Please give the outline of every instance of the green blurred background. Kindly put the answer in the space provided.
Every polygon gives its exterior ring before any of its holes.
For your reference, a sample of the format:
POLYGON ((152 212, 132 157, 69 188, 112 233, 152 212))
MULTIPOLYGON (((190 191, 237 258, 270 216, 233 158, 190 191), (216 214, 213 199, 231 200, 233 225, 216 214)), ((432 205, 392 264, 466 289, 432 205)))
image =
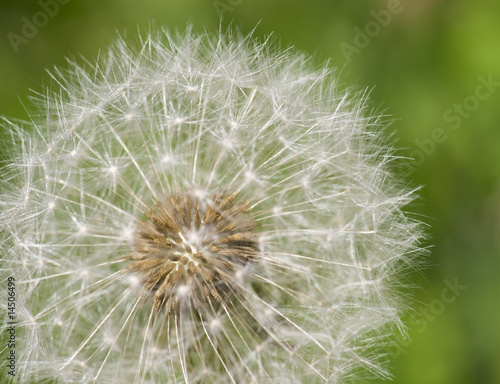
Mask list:
POLYGON ((392 117, 393 121, 388 130, 396 140, 402 155, 415 159, 401 162, 401 171, 408 173, 409 184, 423 186, 421 197, 410 209, 430 225, 427 245, 432 247, 428 270, 411 277, 420 288, 416 292, 416 313, 408 321, 411 341, 397 341, 387 349, 393 365, 394 384, 500 384, 500 55, 500 2, 493 0, 391 0, 387 1, 363 0, 145 0, 58 0, 58 9, 43 10, 42 1, 1 1, 0 14, 0 115, 26 119, 25 105, 29 108, 28 90, 39 91, 50 81, 45 69, 65 65, 65 57, 80 54, 93 60, 119 32, 135 36, 139 25, 143 31, 153 24, 183 29, 189 21, 196 30, 236 27, 245 33, 253 32, 258 38, 272 33, 285 45, 292 45, 313 57, 316 65, 330 59, 342 83, 370 89, 370 106, 392 117), (28 22, 39 24, 35 32, 26 28, 28 22), (454 292, 446 287, 454 284, 461 286, 454 292))

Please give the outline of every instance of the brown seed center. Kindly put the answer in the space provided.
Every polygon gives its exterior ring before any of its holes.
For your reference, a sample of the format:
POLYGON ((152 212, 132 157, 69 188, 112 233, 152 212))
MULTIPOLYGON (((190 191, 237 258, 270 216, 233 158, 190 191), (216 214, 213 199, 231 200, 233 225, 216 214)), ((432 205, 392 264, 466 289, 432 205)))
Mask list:
POLYGON ((241 286, 241 276, 244 269, 258 257, 256 229, 255 222, 249 218, 247 204, 235 202, 235 194, 225 196, 219 193, 206 197, 189 192, 181 195, 173 195, 156 204, 157 212, 151 209, 145 214, 148 220, 139 220, 134 242, 135 253, 129 257, 134 261, 127 266, 125 270, 137 274, 146 292, 152 295, 155 309, 165 309, 167 314, 194 306, 198 311, 212 306, 214 300, 222 304, 225 297, 241 286))

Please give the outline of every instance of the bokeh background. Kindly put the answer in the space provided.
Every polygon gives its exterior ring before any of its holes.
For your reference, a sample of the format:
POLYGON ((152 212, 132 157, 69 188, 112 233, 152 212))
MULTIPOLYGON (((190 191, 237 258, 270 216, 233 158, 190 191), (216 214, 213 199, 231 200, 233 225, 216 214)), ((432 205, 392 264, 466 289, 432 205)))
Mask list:
MULTIPOLYGON (((416 311, 408 320, 410 341, 397 340, 386 348, 393 366, 394 384, 500 384, 500 2, 493 0, 221 0, 35 0, 29 1, 2 1, 0 7, 0 115, 23 119, 28 117, 30 89, 40 91, 50 80, 46 70, 58 66, 65 67, 65 57, 83 55, 93 61, 118 33, 136 36, 138 25, 143 31, 152 25, 183 29, 190 22, 196 30, 223 30, 231 26, 262 39, 271 33, 286 46, 291 45, 312 56, 318 66, 328 59, 342 83, 370 90, 370 106, 388 116, 388 134, 392 134, 401 155, 414 159, 401 161, 400 172, 405 173, 410 186, 422 185, 421 196, 409 209, 429 226, 427 244, 431 250, 427 270, 410 276, 419 288, 415 291, 416 311), (44 5, 56 1, 57 7, 44 5)), ((5 139, 5 133, 0 131, 0 140, 5 139)))

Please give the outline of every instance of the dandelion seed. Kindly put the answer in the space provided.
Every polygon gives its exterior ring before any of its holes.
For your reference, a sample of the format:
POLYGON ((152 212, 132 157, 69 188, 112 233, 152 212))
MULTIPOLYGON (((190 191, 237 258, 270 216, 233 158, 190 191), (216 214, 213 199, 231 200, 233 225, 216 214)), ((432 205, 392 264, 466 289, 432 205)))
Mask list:
POLYGON ((312 70, 307 58, 231 34, 215 37, 187 32, 179 35, 161 32, 145 36, 137 50, 121 40, 90 70, 73 63, 71 70, 53 75, 60 87, 43 97, 42 119, 23 124, 4 121, 12 137, 10 163, 1 169, 0 218, 2 249, 2 281, 11 275, 17 280, 18 341, 16 345, 18 382, 137 383, 345 383, 362 370, 387 377, 382 349, 387 335, 395 328, 404 329, 399 317, 404 306, 394 290, 420 253, 420 225, 403 214, 402 208, 412 200, 413 192, 402 189, 389 167, 393 157, 377 130, 378 118, 365 116, 364 100, 339 89, 329 69, 312 70))

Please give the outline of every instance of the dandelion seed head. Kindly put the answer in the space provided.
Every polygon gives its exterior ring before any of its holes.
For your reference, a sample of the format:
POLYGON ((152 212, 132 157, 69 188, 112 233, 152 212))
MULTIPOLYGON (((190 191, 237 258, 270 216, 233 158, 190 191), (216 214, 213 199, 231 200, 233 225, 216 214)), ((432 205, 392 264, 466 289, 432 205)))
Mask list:
POLYGON ((125 116, 125 117, 127 121, 131 121, 137 118, 137 115, 133 113, 130 113, 125 116))
POLYGON ((131 276, 128 276, 127 280, 131 287, 135 288, 140 286, 140 280, 138 276, 134 275, 129 275, 131 276))
POLYGON ((107 171, 109 175, 114 175, 118 173, 118 168, 114 165, 113 165, 109 167, 107 171))
POLYGON ((87 226, 86 226, 82 224, 81 224, 79 225, 78 226, 78 232, 77 230, 78 235, 82 236, 86 235, 88 230, 87 226))
POLYGON ((162 31, 141 36, 139 47, 120 39, 93 65, 86 68, 74 62, 67 71, 56 70, 53 75, 59 87, 41 94, 37 110, 26 124, 2 120, 13 141, 9 146, 10 162, 0 169, 0 239, 6 251, 2 259, 2 281, 12 274, 16 280, 19 334, 18 357, 19 382, 127 383, 346 383, 362 370, 387 378, 384 346, 394 329, 405 330, 400 318, 408 298, 399 295, 405 273, 419 265, 421 226, 403 210, 414 197, 414 191, 407 190, 390 169, 395 153, 385 145, 378 117, 369 116, 365 98, 349 90, 342 90, 329 67, 315 68, 304 55, 232 33, 211 36, 188 31, 178 34, 162 31))
POLYGON ((164 155, 161 161, 162 163, 167 164, 172 162, 172 157, 169 155, 164 155))

